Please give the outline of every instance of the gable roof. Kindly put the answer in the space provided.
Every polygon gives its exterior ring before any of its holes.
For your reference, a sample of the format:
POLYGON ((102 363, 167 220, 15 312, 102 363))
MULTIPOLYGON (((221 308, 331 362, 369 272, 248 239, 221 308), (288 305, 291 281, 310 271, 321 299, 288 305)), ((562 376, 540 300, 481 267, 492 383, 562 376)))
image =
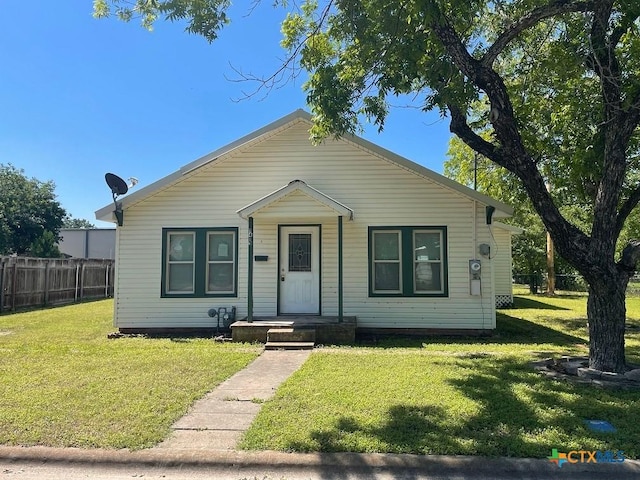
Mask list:
MULTIPOLYGON (((198 169, 215 161, 241 147, 258 142, 274 134, 279 130, 287 126, 301 121, 312 125, 312 116, 301 108, 291 113, 245 136, 185 165, 175 172, 128 195, 118 200, 124 209, 135 204, 191 175, 198 169)), ((467 187, 444 176, 360 137, 346 133, 342 138, 385 159, 436 183, 482 204, 495 207, 502 214, 497 216, 511 216, 514 208, 467 187)), ((113 203, 96 210, 95 215, 97 219, 107 221, 115 221, 113 214, 113 203)))
POLYGON ((353 210, 314 188, 308 185, 303 180, 293 180, 286 185, 240 209, 236 212, 245 219, 263 209, 272 205, 290 195, 294 193, 299 192, 331 210, 337 215, 346 216, 349 220, 353 220, 353 210))

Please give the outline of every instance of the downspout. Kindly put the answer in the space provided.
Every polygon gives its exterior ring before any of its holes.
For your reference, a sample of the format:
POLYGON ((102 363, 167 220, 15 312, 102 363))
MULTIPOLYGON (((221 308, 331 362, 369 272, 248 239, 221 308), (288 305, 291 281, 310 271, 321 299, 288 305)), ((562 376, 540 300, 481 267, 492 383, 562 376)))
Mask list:
MULTIPOLYGON (((477 238, 478 233, 477 228, 477 201, 473 199, 472 210, 472 236, 471 259, 477 259, 477 247, 478 243, 477 238)), ((484 301, 482 293, 482 278, 480 278, 480 293, 479 297, 480 305, 480 311, 482 314, 482 328, 486 330, 486 315, 484 309, 483 303, 484 301)), ((469 274, 471 278, 471 273, 469 273, 469 274)))
MULTIPOLYGON (((491 284, 490 309, 491 315, 491 320, 490 329, 496 329, 496 305, 495 282, 495 264, 490 261, 491 272, 490 276, 491 284)), ((486 222, 489 232, 490 238, 496 245, 494 245, 497 249, 497 243, 493 234, 493 215, 496 209, 494 206, 486 206, 485 210, 486 218, 486 222)), ((491 254, 489 254, 488 259, 492 260, 491 254)))
POLYGON ((472 210, 472 248, 471 259, 476 259, 477 233, 477 201, 473 199, 472 210))
POLYGON ((338 322, 341 323, 343 322, 343 217, 341 214, 338 218, 338 322))

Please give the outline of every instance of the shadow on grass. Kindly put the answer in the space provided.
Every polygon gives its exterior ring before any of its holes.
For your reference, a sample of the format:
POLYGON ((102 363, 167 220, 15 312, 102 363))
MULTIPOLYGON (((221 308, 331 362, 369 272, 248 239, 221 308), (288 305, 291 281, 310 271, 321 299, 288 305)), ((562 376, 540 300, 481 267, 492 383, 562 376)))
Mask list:
MULTIPOLYGON (((558 306, 534 299, 535 298, 530 297, 514 296, 514 309, 532 309, 555 310, 570 310, 567 308, 558 306)), ((570 296, 566 296, 566 298, 571 298, 570 296)), ((544 299, 544 297, 540 297, 538 298, 544 299)))
POLYGON ((307 441, 292 442, 288 448, 297 451, 378 451, 394 453, 483 455, 546 458, 553 448, 566 449, 599 449, 622 450, 631 458, 638 456, 640 428, 633 419, 640 402, 634 392, 612 391, 555 381, 535 373, 525 360, 506 358, 461 359, 456 361, 456 371, 465 373, 445 381, 478 407, 469 412, 458 411, 455 405, 413 405, 401 403, 390 406, 385 416, 388 420, 380 425, 363 424, 358 421, 356 415, 339 417, 331 428, 311 432, 307 441), (584 419, 605 419, 618 428, 617 434, 589 432, 584 423, 584 419))
MULTIPOLYGON (((498 343, 530 343, 537 344, 548 343, 560 346, 572 346, 576 344, 583 344, 586 340, 577 336, 524 319, 510 316, 499 312, 496 316, 496 332, 493 338, 498 343)), ((566 326, 568 331, 586 326, 586 320, 582 319, 564 319, 560 322, 566 326)))
POLYGON ((426 406, 422 407, 398 404, 391 407, 388 413, 388 422, 378 427, 366 427, 362 425, 353 417, 339 417, 332 429, 312 432, 308 442, 292 442, 289 447, 295 451, 310 451, 337 452, 360 451, 352 445, 351 436, 368 437, 378 445, 381 441, 387 453, 428 453, 431 446, 451 452, 459 450, 460 446, 454 437, 447 434, 440 424, 441 420, 446 417, 446 411, 440 406, 426 406))
MULTIPOLYGON (((559 346, 573 347, 577 344, 583 345, 587 340, 520 318, 510 316, 503 313, 497 313, 495 332, 491 335, 483 336, 445 336, 441 335, 427 336, 373 335, 362 336, 358 337, 358 344, 362 346, 382 348, 423 348, 425 344, 443 343, 458 344, 475 344, 479 345, 488 344, 553 344, 559 346)), ((581 319, 561 320, 570 330, 584 325, 587 320, 581 319)))

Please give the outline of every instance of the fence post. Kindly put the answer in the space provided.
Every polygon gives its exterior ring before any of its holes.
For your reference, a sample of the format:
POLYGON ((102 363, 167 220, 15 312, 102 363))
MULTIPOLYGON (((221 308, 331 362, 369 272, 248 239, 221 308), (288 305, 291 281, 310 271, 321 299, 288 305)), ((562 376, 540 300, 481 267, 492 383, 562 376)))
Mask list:
POLYGON ((0 313, 4 312, 3 311, 4 299, 4 280, 5 264, 4 260, 0 262, 0 313))
POLYGON ((113 298, 115 294, 115 264, 113 260, 111 260, 109 264, 109 297, 113 298))
POLYGON ((81 262, 80 284, 80 301, 82 301, 84 296, 84 292, 85 274, 85 265, 84 258, 81 262))
POLYGON ((12 311, 16 311, 16 304, 17 282, 17 262, 13 262, 12 281, 12 311))
POLYGON ((109 269, 109 264, 104 264, 105 270, 105 283, 104 294, 104 298, 108 298, 108 289, 109 269))
POLYGON ((44 304, 45 308, 48 305, 49 301, 49 276, 50 270, 49 266, 51 262, 47 259, 45 262, 44 289, 44 304))
POLYGON ((79 272, 80 266, 77 262, 76 264, 76 272, 75 279, 74 298, 74 302, 77 302, 78 300, 78 296, 79 276, 79 272))

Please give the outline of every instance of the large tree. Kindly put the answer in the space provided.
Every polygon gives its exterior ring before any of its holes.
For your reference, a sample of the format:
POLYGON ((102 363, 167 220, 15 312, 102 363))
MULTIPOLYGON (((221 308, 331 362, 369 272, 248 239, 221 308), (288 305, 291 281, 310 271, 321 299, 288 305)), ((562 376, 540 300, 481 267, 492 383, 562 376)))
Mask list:
MULTIPOLYGON (((523 278, 530 284, 533 292, 539 286, 543 274, 548 273, 547 256, 547 234, 544 226, 517 177, 510 172, 475 152, 455 136, 450 139, 447 159, 444 164, 444 175, 510 205, 514 205, 514 216, 506 221, 516 226, 524 228, 524 232, 513 237, 513 268, 515 274, 524 274, 523 278)), ((591 220, 587 215, 587 209, 575 195, 565 193, 554 198, 563 216, 584 229, 588 228, 591 220)), ((554 270, 556 274, 575 277, 577 271, 561 258, 556 256, 554 263, 554 270)), ((558 287, 562 289, 582 286, 580 280, 565 278, 558 287)), ((548 178, 549 184, 566 183, 565 179, 548 178)), ((482 133, 483 138, 491 140, 492 135, 488 129, 482 133)), ((634 232, 626 226, 626 237, 631 238, 634 232)))
POLYGON ((23 172, 12 165, 0 165, 0 255, 13 254, 21 255, 28 254, 40 256, 60 256, 54 244, 58 239, 58 232, 62 225, 66 212, 56 199, 54 182, 43 182, 33 178, 28 178, 23 172))
MULTIPOLYGON (((625 291, 640 255, 640 241, 631 240, 618 257, 615 247, 627 219, 640 200, 638 181, 638 124, 640 120, 640 2, 634 0, 328 0, 323 4, 309 0, 285 19, 283 44, 310 75, 305 87, 315 123, 311 133, 316 139, 358 131, 359 122, 365 117, 382 128, 389 109, 389 98, 405 93, 421 99, 424 110, 437 109, 450 118, 450 130, 474 150, 512 173, 519 181, 553 239, 558 252, 580 272, 589 284, 588 312, 591 368, 616 372, 624 372, 625 291), (591 223, 585 230, 566 219, 558 208, 557 197, 565 193, 579 194, 587 201, 591 223), (549 194, 544 184, 548 172, 563 173, 567 185, 549 194), (475 123, 481 117, 491 129, 492 137, 489 141, 478 134, 486 127, 475 123), (580 192, 571 191, 572 185, 580 185, 580 192)), ((226 19, 227 0, 136 0, 133 4, 147 23, 163 13, 168 19, 190 18, 188 29, 213 40, 226 19)), ((115 0, 96 0, 96 14, 108 15, 108 6, 121 3, 115 0)), ((126 20, 129 12, 120 10, 126 20)))

